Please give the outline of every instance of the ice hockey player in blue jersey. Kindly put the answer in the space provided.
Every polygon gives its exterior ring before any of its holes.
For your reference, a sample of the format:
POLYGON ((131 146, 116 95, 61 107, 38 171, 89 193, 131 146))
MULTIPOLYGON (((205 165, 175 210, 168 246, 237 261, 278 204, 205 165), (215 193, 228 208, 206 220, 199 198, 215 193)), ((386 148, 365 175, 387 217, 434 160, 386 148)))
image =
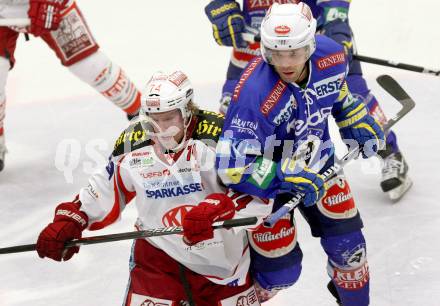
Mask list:
MULTIPOLYGON (((219 175, 225 184, 233 189, 266 198, 275 198, 275 209, 289 200, 293 194, 302 193, 305 197, 299 208, 311 228, 312 235, 321 239, 321 244, 328 257, 327 270, 331 280, 330 284, 342 306, 363 306, 369 304, 369 277, 365 241, 361 231, 362 221, 343 171, 324 182, 321 174, 334 163, 334 146, 329 134, 328 119, 330 114, 335 118, 342 138, 351 146, 358 145, 364 158, 374 155, 383 146, 384 134, 379 122, 370 114, 362 99, 351 94, 346 83, 347 61, 343 46, 322 35, 315 35, 316 22, 307 4, 275 4, 268 11, 261 25, 261 45, 262 57, 255 57, 244 70, 234 90, 217 150, 216 164, 219 175)), ((293 213, 285 215, 272 229, 262 226, 255 232, 249 234, 252 255, 251 266, 252 273, 258 285, 260 299, 269 298, 278 290, 293 285, 300 275, 302 254, 297 242, 293 213)))
MULTIPOLYGON (((249 34, 258 35, 261 22, 271 4, 276 3, 298 3, 298 0, 243 0, 242 10, 236 0, 213 0, 207 6, 205 11, 213 26, 213 31, 216 42, 220 45, 233 47, 231 58, 227 72, 227 78, 223 86, 220 104, 220 112, 225 113, 231 99, 234 88, 244 67, 254 58, 260 54, 260 42, 251 43, 244 40, 243 34, 249 34)), ((387 119, 374 96, 370 91, 363 76, 359 60, 353 59, 353 35, 349 25, 348 14, 351 0, 305 0, 304 3, 308 4, 317 20, 318 31, 344 46, 349 64, 349 70, 346 80, 352 94, 361 97, 367 105, 371 114, 383 125, 387 119)), ((411 186, 412 182, 407 174, 408 166, 399 148, 396 135, 391 131, 387 136, 387 148, 379 153, 383 159, 382 177, 381 186, 382 190, 387 193, 392 200, 399 200, 411 186)))

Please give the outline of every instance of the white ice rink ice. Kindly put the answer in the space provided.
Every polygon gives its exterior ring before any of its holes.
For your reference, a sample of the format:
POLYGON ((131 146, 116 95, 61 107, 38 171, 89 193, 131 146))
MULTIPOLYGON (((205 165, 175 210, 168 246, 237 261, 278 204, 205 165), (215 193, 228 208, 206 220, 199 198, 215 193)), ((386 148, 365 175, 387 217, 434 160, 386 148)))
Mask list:
MULTIPOLYGON (((10 72, 7 87, 6 135, 9 152, 6 158, 6 168, 0 175, 0 247, 34 243, 40 231, 52 218, 54 207, 62 201, 70 201, 79 189, 86 184, 88 175, 99 164, 104 164, 114 142, 127 123, 123 114, 59 64, 54 54, 38 39, 32 38, 29 43, 20 38, 16 54, 17 66, 10 72)), ((392 204, 379 188, 380 168, 377 160, 354 162, 345 170, 364 221, 371 275, 371 306, 440 306, 440 208, 437 189, 440 185, 440 137, 439 133, 440 111, 439 101, 440 78, 399 70, 364 64, 366 78, 387 113, 393 114, 399 106, 374 81, 377 76, 384 73, 392 75, 416 102, 416 108, 396 126, 400 146, 408 162, 414 186, 399 203, 392 204)), ((91 1, 77 0, 103 51, 121 66, 140 88, 154 71, 180 69, 186 72, 194 83, 197 103, 205 108, 216 110, 230 50, 216 45, 211 35, 211 27, 202 9, 208 0, 116 1, 91 1)), ((121 305, 128 277, 128 259, 131 241, 83 247, 73 259, 65 263, 39 259, 36 253, 0 255, 0 306, 24 306, 121 305)), ((438 16, 440 3, 434 0, 414 1, 354 0, 350 15, 360 54, 440 69, 440 39, 438 16)), ((318 240, 311 237, 308 226, 297 213, 299 240, 304 253, 303 270, 299 282, 264 305, 331 306, 336 305, 327 290, 326 258, 318 240)), ((90 235, 133 230, 135 210, 128 206, 121 222, 101 231, 84 233, 90 235)))

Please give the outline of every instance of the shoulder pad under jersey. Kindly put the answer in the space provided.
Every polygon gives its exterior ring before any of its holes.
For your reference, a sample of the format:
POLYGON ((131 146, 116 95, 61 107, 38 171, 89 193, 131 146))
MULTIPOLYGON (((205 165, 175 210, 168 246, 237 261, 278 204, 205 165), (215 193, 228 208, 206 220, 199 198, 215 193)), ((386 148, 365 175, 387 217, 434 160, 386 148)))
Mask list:
POLYGON ((140 148, 151 144, 151 138, 147 137, 148 131, 143 128, 140 122, 138 122, 126 128, 117 139, 115 143, 114 148, 112 155, 117 156, 128 153, 135 150, 140 148))
POLYGON ((215 112, 204 110, 199 110, 195 115, 197 119, 197 123, 193 133, 192 138, 196 140, 200 140, 209 146, 217 145, 216 144, 221 134, 224 121, 224 115, 215 112))
POLYGON ((316 35, 316 50, 312 56, 311 55, 311 60, 313 64, 317 69, 325 74, 330 73, 334 71, 340 71, 344 72, 347 67, 347 58, 345 54, 343 46, 334 41, 334 40, 322 35, 316 35))

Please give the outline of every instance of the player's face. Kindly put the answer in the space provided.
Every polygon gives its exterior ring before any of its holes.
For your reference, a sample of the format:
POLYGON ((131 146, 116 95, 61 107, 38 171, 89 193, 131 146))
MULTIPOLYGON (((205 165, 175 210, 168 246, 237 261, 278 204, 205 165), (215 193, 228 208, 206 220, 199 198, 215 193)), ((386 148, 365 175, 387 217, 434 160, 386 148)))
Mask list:
POLYGON ((307 48, 301 48, 299 49, 282 51, 274 50, 270 50, 270 62, 278 73, 283 81, 288 82, 297 82, 301 81, 304 77, 304 69, 306 64, 309 57, 309 53, 307 48))
POLYGON ((173 149, 182 141, 184 134, 184 122, 183 117, 180 110, 176 109, 171 111, 160 113, 150 113, 149 116, 154 122, 153 127, 157 138, 162 145, 167 149, 173 149))

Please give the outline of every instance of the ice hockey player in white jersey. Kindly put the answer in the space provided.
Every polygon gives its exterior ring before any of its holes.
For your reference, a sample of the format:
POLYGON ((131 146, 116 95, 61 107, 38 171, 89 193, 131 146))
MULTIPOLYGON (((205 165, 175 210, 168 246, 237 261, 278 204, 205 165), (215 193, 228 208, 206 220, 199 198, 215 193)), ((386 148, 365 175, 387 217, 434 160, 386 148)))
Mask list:
POLYGON ((15 62, 14 53, 18 37, 21 32, 29 33, 36 37, 40 37, 55 53, 60 60, 62 65, 66 66, 73 74, 86 83, 90 85, 127 114, 129 118, 138 112, 140 105, 140 94, 132 81, 128 78, 120 67, 99 50, 99 47, 86 23, 85 19, 74 0, 0 0, 0 18, 3 22, 20 19, 30 19, 30 25, 25 27, 12 27, 0 26, 0 172, 3 168, 6 150, 4 130, 4 123, 6 103, 6 82, 9 70, 13 67, 15 62))
POLYGON ((40 257, 48 257, 58 261, 70 259, 80 249, 71 247, 65 254, 62 247, 66 241, 80 237, 83 230, 99 230, 118 220, 126 205, 133 199, 139 213, 135 227, 140 230, 168 226, 183 226, 184 235, 172 235, 135 240, 132 250, 130 276, 127 293, 124 305, 181 305, 185 300, 190 305, 206 306, 219 305, 260 305, 248 270, 250 261, 246 227, 212 230, 212 222, 235 218, 257 216, 260 221, 272 211, 272 202, 248 195, 227 190, 219 182, 215 168, 215 146, 223 124, 223 115, 199 110, 193 102, 193 89, 186 75, 179 71, 170 74, 156 73, 150 80, 142 94, 139 121, 125 130, 117 140, 109 163, 106 168, 90 177, 88 187, 82 189, 75 200, 57 206, 54 219, 40 234, 37 244, 37 250, 40 257))

